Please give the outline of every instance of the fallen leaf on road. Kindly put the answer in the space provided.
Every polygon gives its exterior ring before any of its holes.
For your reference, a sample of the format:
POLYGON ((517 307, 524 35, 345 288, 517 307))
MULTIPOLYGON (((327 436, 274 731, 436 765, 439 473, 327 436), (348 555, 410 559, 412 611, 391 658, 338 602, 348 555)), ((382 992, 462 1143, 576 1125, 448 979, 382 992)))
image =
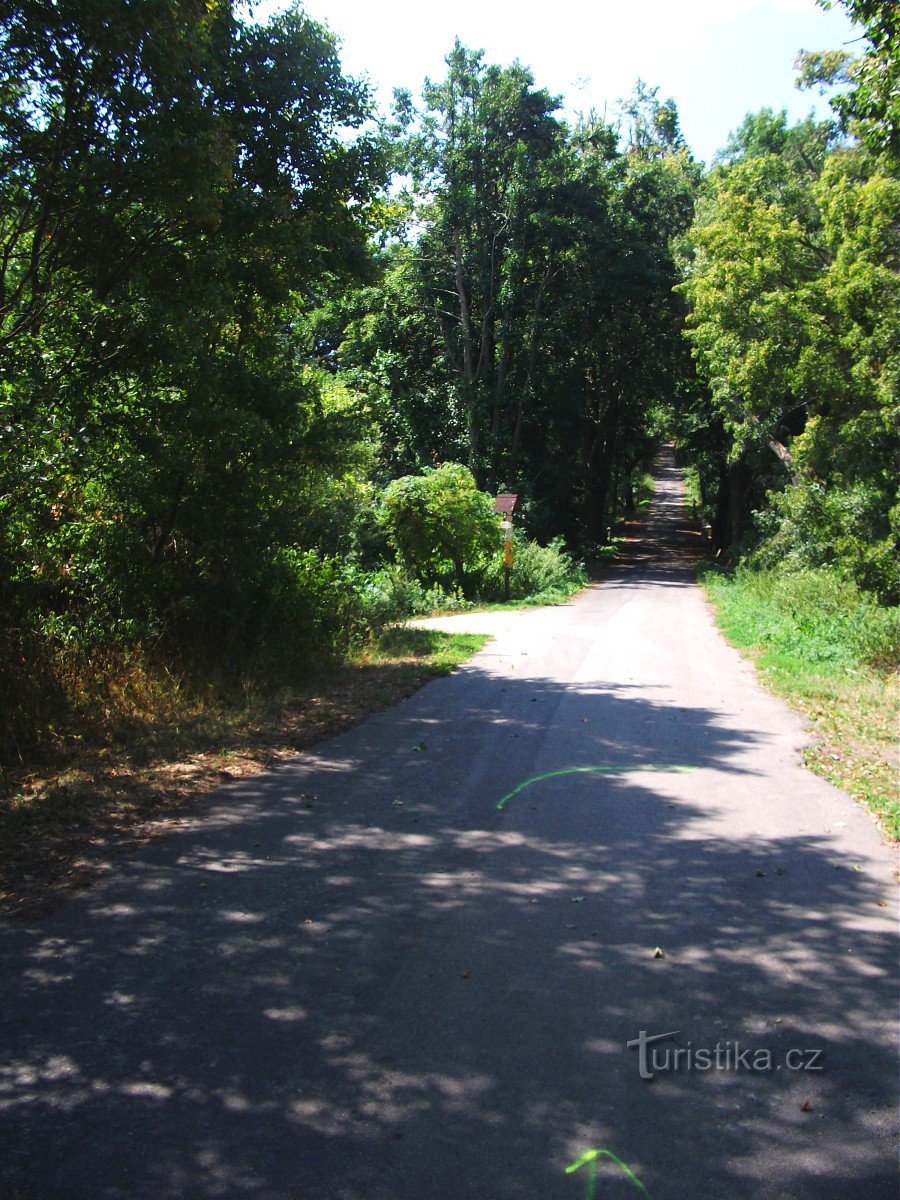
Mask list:
POLYGON ((812 1106, 810 1100, 805 1100, 800 1106, 800 1111, 805 1113, 810 1111, 812 1106))
POLYGON ((471 972, 467 971, 463 971, 459 973, 461 978, 468 981, 471 977, 471 972))

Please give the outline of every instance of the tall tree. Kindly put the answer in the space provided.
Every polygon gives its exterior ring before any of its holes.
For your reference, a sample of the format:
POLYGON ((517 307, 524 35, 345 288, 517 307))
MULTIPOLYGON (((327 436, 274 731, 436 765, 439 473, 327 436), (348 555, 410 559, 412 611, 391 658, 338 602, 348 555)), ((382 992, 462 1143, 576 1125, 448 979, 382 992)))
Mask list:
MULTIPOLYGON (((799 71, 798 86, 809 87, 817 85, 824 89, 843 84, 845 89, 833 96, 832 105, 842 122, 844 129, 856 134, 873 153, 889 155, 897 163, 900 159, 900 10, 894 0, 838 0, 848 15, 863 30, 864 48, 860 55, 844 51, 802 52, 796 61, 799 71)), ((822 8, 833 8, 834 0, 816 0, 822 8)))
POLYGON ((496 476, 508 438, 508 382, 514 356, 530 353, 509 327, 525 306, 534 325, 540 322, 542 297, 554 268, 552 243, 544 244, 542 261, 535 272, 515 271, 513 263, 523 246, 514 246, 514 237, 529 238, 534 232, 528 218, 540 190, 542 173, 563 132, 554 114, 558 101, 534 88, 532 75, 517 62, 507 69, 485 64, 481 53, 470 51, 457 42, 447 60, 448 74, 441 83, 425 82, 422 111, 415 115, 408 95, 399 98, 410 132, 410 166, 419 188, 427 190, 417 251, 427 277, 435 320, 439 325, 460 408, 465 415, 469 464, 480 481, 496 476))
POLYGON ((900 366, 898 256, 898 183, 893 174, 861 145, 833 144, 824 153, 819 133, 806 122, 789 131, 784 120, 765 113, 744 123, 740 136, 746 148, 712 173, 691 234, 692 252, 684 288, 692 303, 688 332, 709 391, 708 417, 721 434, 718 465, 705 457, 706 467, 719 470, 716 535, 721 546, 749 531, 751 509, 771 508, 771 517, 763 519, 771 545, 807 564, 830 562, 887 597, 897 590, 893 562, 896 515, 891 459, 900 366))
POLYGON ((290 538, 301 477, 334 457, 339 422, 300 359, 293 325, 323 275, 357 276, 367 263, 367 206, 378 182, 378 146, 361 128, 369 113, 366 91, 342 75, 332 35, 294 9, 261 26, 237 19, 226 0, 150 0, 115 7, 81 0, 25 0, 0 7, 0 90, 6 101, 0 121, 0 341, 5 347, 0 385, 1 590, 8 614, 24 606, 64 615, 81 629, 163 627, 228 609, 212 603, 213 586, 238 593, 273 546, 290 538), (324 421, 332 431, 332 445, 319 433, 324 421))

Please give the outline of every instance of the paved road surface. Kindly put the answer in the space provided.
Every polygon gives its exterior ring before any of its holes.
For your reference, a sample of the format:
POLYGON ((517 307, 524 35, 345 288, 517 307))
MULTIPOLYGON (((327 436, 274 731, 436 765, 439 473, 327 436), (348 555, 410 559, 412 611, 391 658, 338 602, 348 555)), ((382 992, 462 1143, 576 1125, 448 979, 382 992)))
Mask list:
POLYGON ((483 616, 497 636, 466 668, 276 772, 224 788, 211 812, 121 860, 114 875, 32 927, 8 924, 0 932, 4 1071, 0 1080, 0 1197, 17 1198, 240 1200, 579 1200, 642 1194, 609 1157, 565 1173, 585 1151, 608 1148, 632 1170, 655 1200, 894 1198, 895 993, 896 931, 891 854, 862 810, 797 764, 801 727, 717 634, 686 564, 678 472, 665 461, 650 531, 620 568, 565 607, 483 616), (639 1078, 638 1052, 625 1046, 642 1031, 673 1036, 654 1045, 662 1068, 683 1052, 770 1052, 772 1070, 657 1070, 652 1081, 639 1078), (822 1052, 811 1072, 781 1066, 787 1051, 822 1052))

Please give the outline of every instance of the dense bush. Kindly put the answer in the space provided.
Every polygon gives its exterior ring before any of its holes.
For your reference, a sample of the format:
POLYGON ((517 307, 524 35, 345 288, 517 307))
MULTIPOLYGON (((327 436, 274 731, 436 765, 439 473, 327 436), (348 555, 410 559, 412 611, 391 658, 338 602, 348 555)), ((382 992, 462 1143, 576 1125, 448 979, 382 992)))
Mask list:
POLYGON ((313 550, 287 548, 279 551, 270 577, 259 590, 260 609, 256 615, 255 638, 264 659, 270 658, 289 674, 296 675, 324 661, 337 660, 366 638, 370 630, 370 612, 366 602, 366 576, 355 566, 338 559, 325 557, 313 550))
MULTIPOLYGON (((514 539, 513 563, 510 575, 510 599, 515 600, 545 598, 549 600, 570 592, 587 581, 582 565, 576 563, 565 549, 562 538, 553 539, 546 547, 516 531, 514 539)), ((502 555, 495 560, 492 573, 485 589, 495 598, 502 594, 502 555)))
POLYGON ((478 490, 470 469, 458 464, 449 463, 436 468, 428 468, 420 475, 405 476, 392 482, 385 490, 382 503, 382 520, 398 553, 420 581, 445 588, 454 585, 469 599, 474 596, 497 551, 499 543, 498 524, 490 496, 478 490))
MULTIPOLYGON (((503 598, 504 560, 498 522, 490 495, 478 491, 470 470, 457 464, 448 464, 416 476, 408 476, 390 483, 383 496, 381 520, 400 556, 402 566, 380 572, 372 584, 382 609, 393 616, 410 615, 437 610, 452 610, 471 600, 491 601, 503 598)), ((560 537, 543 547, 516 529, 510 584, 510 599, 554 598, 570 592, 585 581, 583 569, 566 551, 560 537)))
POLYGON ((757 524, 763 540, 750 561, 763 568, 783 564, 792 569, 830 567, 888 603, 896 602, 900 591, 898 575, 898 551, 900 547, 900 505, 886 512, 881 489, 861 483, 848 487, 828 487, 817 481, 803 481, 771 497, 771 509, 757 515, 757 524))
POLYGON ((760 645, 777 652, 789 653, 816 669, 846 669, 861 664, 886 666, 897 662, 900 652, 900 610, 879 605, 872 596, 835 571, 827 568, 793 570, 783 566, 771 569, 740 568, 730 577, 713 571, 706 576, 707 587, 727 600, 730 625, 741 643, 760 645))
POLYGON ((370 622, 374 628, 409 617, 428 614, 438 611, 456 611, 469 607, 469 602, 457 591, 446 592, 438 586, 426 587, 400 564, 391 564, 369 574, 364 592, 367 613, 370 622))
POLYGON ((339 660, 384 625, 389 616, 371 601, 368 575, 352 564, 308 550, 289 547, 277 549, 268 560, 249 563, 247 576, 205 582, 186 597, 153 642, 138 636, 126 621, 107 629, 96 615, 88 611, 82 624, 73 611, 38 613, 14 627, 0 628, 0 772, 74 733, 96 732, 122 720, 150 721, 163 717, 180 695, 185 699, 240 694, 246 686, 270 688, 302 677, 317 667, 339 660))

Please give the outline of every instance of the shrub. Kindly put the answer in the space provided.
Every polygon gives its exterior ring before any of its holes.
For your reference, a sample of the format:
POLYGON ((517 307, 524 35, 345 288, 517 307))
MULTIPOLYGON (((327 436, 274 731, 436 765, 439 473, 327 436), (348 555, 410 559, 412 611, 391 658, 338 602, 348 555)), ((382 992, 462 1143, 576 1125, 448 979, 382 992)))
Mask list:
POLYGON ((437 610, 448 611, 458 611, 470 606, 468 601, 457 591, 447 592, 439 586, 426 588, 412 575, 399 564, 393 564, 369 575, 364 591, 367 618, 373 629, 383 628, 387 624, 415 616, 429 614, 437 610))
POLYGON ((567 593, 585 582, 583 567, 575 563, 565 548, 562 538, 555 538, 546 546, 541 546, 536 542, 520 537, 515 540, 513 564, 510 576, 510 594, 512 599, 522 599, 567 593))
MULTIPOLYGON (((582 565, 575 562, 565 549, 562 538, 555 538, 545 546, 527 538, 519 531, 514 531, 513 563, 510 576, 510 600, 554 600, 568 595, 586 582, 587 577, 582 565)), ((503 552, 496 554, 481 582, 480 595, 486 599, 499 599, 503 593, 503 552)))
POLYGON ((820 481, 804 481, 771 496, 771 509, 755 516, 764 541, 751 558, 752 564, 765 568, 782 564, 794 569, 829 567, 889 603, 898 599, 898 535, 900 531, 900 505, 886 512, 882 493, 878 488, 860 483, 845 487, 825 487, 820 481))
POLYGON ((338 659, 367 636, 370 629, 365 593, 366 577, 357 567, 339 559, 325 557, 314 551, 291 547, 278 550, 267 577, 261 580, 258 605, 253 615, 251 633, 263 659, 271 659, 292 674, 314 663, 338 659))
POLYGON ((471 472, 465 466, 449 463, 437 468, 427 468, 421 475, 404 477, 391 483, 383 494, 381 519, 401 557, 422 583, 446 587, 453 584, 468 598, 474 595, 497 550, 499 539, 498 525, 491 497, 478 490, 471 472))

